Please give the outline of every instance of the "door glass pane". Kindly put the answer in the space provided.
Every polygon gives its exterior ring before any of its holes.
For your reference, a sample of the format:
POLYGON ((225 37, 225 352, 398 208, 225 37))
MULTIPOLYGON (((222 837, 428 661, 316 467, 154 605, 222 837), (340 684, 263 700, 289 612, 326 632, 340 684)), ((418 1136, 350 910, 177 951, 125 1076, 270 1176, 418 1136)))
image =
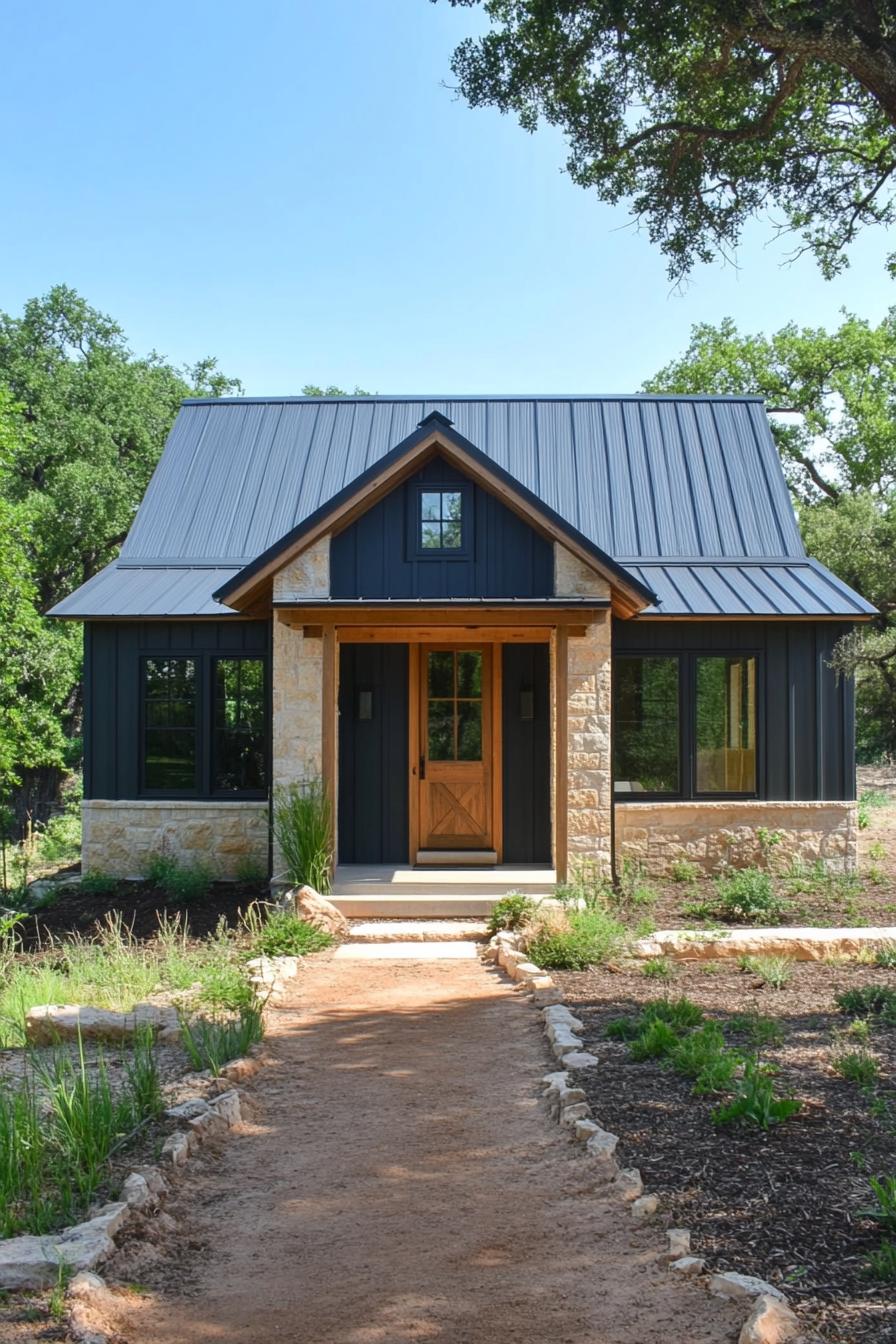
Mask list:
POLYGON ((457 654, 457 693, 459 697, 469 698, 482 696, 482 654, 478 651, 462 651, 457 654))
POLYGON ((617 794, 634 793, 677 793, 679 788, 679 665, 677 657, 623 657, 616 658, 613 699, 614 707, 614 790, 617 794))
POLYGON ((756 745, 755 741, 756 659, 751 657, 714 657, 697 657, 696 664, 696 788, 698 793, 750 793, 756 791, 756 745))
POLYGON ((482 703, 478 700, 471 701, 458 701, 458 760, 477 761, 482 759, 482 703))
POLYGON ((429 700, 428 705, 428 759, 438 761, 454 760, 454 702, 450 700, 429 700))
POLYGON ((431 697, 450 698, 455 695, 454 676, 454 653, 449 650, 430 652, 428 656, 428 692, 431 697))

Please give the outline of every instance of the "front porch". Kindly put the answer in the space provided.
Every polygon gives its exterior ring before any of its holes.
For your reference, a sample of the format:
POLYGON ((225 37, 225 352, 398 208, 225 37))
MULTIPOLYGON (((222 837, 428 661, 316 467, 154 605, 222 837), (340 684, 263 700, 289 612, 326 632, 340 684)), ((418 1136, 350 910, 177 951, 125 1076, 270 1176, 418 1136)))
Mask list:
POLYGON ((535 864, 466 868, 420 868, 408 865, 343 865, 336 868, 331 898, 347 918, 431 919, 436 918, 486 918, 496 901, 512 890, 537 898, 553 895, 558 877, 553 867, 535 864))

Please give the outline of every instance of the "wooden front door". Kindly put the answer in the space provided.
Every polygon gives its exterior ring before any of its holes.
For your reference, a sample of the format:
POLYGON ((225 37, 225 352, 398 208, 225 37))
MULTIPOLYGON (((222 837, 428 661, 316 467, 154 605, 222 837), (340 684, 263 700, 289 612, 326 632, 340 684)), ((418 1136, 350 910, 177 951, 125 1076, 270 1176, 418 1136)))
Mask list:
POLYGON ((463 646, 423 646, 420 650, 418 799, 419 851, 490 851, 495 847, 493 785, 493 651, 491 645, 463 646))

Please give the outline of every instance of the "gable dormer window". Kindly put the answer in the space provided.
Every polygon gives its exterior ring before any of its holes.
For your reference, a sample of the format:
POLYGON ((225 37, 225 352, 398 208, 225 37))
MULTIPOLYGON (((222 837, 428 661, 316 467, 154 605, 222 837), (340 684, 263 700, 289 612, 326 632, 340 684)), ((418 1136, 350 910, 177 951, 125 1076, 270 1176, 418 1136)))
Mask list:
POLYGON ((471 519, 469 515, 469 490, 462 485, 453 484, 444 486, 424 485, 417 490, 416 528, 417 552, 420 557, 461 558, 467 554, 471 519))

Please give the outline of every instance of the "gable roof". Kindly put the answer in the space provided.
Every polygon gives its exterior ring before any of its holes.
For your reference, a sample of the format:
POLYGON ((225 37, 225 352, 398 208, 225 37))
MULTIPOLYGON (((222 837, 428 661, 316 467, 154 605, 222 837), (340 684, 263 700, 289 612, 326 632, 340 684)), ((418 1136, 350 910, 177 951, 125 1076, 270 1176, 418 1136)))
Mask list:
POLYGON ((799 582, 828 572, 807 561, 763 404, 758 397, 635 396, 611 397, 377 397, 190 400, 184 403, 118 560, 52 610, 58 616, 230 614, 212 599, 234 575, 304 524, 365 473, 384 461, 434 411, 452 421, 454 432, 591 546, 662 600, 654 615, 704 614, 700 607, 721 604, 720 614, 781 615, 780 586, 799 593, 804 615, 855 617, 875 610, 841 584, 799 582), (741 602, 727 599, 735 567, 744 565, 741 602), (719 583, 697 577, 708 568, 726 576, 719 583), (143 612, 135 588, 135 570, 142 572, 143 612))
POLYGON ((542 527, 549 535, 561 540, 610 583, 618 593, 617 602, 627 615, 642 609, 656 600, 654 592, 497 464, 453 429, 451 421, 439 411, 430 412, 410 435, 231 578, 214 594, 215 600, 236 606, 252 594, 259 581, 349 514, 354 503, 357 512, 364 511, 435 453, 446 458, 478 483, 501 492, 504 502, 517 509, 531 525, 542 527))

